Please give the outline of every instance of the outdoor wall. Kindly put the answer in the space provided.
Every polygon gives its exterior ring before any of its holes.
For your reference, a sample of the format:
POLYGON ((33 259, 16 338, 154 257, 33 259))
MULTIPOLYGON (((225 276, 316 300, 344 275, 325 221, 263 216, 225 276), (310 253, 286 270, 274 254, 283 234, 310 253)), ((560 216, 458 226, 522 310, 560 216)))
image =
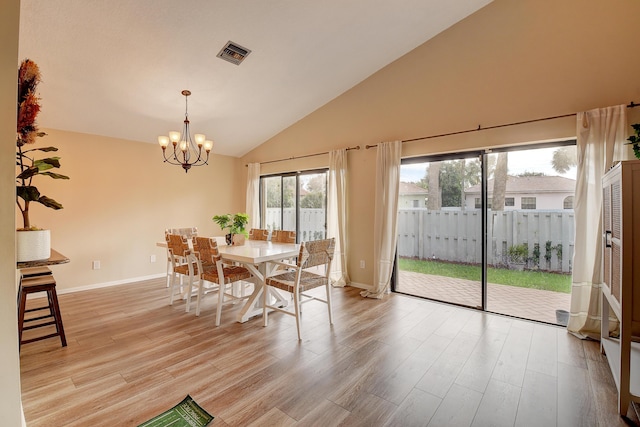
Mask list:
MULTIPOLYGON (((272 138, 242 158, 243 163, 266 161, 360 145, 363 149, 348 153, 349 181, 348 233, 349 239, 349 271, 353 282, 367 285, 373 282, 374 190, 376 149, 365 150, 363 145, 473 129, 578 112, 595 108, 640 101, 640 80, 637 75, 640 64, 637 48, 636 20, 640 13, 640 2, 633 0, 566 0, 561 2, 533 0, 497 0, 371 76, 364 81, 272 138), (359 260, 365 260, 366 269, 359 268, 359 260)), ((403 156, 407 157, 576 137, 576 117, 559 119, 426 140, 403 145, 403 156)), ((293 160, 265 165, 263 174, 328 166, 328 155, 297 161, 293 160)), ((640 119, 638 108, 630 111, 633 119, 640 119)))
POLYGON ((0 50, 0 142, 0 210, 0 349, 0 414, 2 414, 2 425, 19 426, 23 423, 20 388, 20 369, 18 348, 17 325, 15 247, 15 225, 13 213, 15 202, 15 177, 13 173, 15 166, 15 150, 18 48, 18 28, 20 4, 19 0, 3 0, 0 18, 0 38, 4 47, 0 50))
MULTIPOLYGON (((55 211, 38 204, 31 205, 31 223, 51 230, 52 247, 70 258, 71 263, 52 267, 61 294, 68 290, 123 282, 166 274, 166 251, 156 246, 156 242, 164 240, 164 229, 171 228, 197 226, 202 235, 223 235, 211 219, 213 215, 244 210, 245 192, 241 176, 247 172, 237 158, 213 155, 209 166, 194 167, 186 175, 182 167, 163 164, 161 150, 157 144, 130 141, 85 134, 45 129, 49 136, 37 139, 36 146, 56 146, 59 150, 55 155, 61 157, 59 173, 70 176, 70 180, 54 180, 47 177, 35 177, 34 182, 42 193, 60 202, 65 208, 55 211), (100 270, 92 270, 92 261, 100 261, 100 270), (152 255, 156 255, 156 263, 149 262, 152 255)), ((42 99, 43 108, 56 108, 42 99)))

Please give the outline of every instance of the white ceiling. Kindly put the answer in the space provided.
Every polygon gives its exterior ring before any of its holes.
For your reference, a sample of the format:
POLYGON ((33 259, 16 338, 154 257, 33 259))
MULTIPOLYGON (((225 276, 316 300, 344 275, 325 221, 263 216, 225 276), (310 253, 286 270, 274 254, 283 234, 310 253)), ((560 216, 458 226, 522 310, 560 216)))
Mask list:
POLYGON ((352 87, 380 69, 487 4, 492 0, 52 0, 22 0, 19 56, 33 60, 40 66, 43 80, 39 87, 43 105, 38 124, 43 127, 156 143, 158 135, 181 129, 185 106, 181 90, 190 89, 189 114, 192 133, 204 133, 215 142, 213 153, 239 157, 352 87), (229 39, 252 51, 241 65, 237 66, 215 57, 229 39))

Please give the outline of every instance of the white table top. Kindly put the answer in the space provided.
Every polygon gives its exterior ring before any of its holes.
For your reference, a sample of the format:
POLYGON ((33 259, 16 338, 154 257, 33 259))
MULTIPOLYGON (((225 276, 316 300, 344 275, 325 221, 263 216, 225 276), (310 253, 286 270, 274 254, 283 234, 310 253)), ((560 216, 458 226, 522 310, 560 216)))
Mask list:
POLYGON ((246 240, 244 245, 237 246, 221 245, 218 246, 221 256, 226 259, 231 261, 235 261, 247 264, 258 264, 271 261, 275 261, 298 256, 300 248, 299 244, 277 243, 268 241, 246 240))
MULTIPOLYGON (((240 262, 247 264, 258 264, 271 261, 275 261, 295 257, 299 255, 300 244, 279 243, 267 241, 253 240, 246 240, 244 245, 234 246, 218 243, 218 248, 222 257, 227 260, 240 262)), ((166 247, 166 242, 157 242, 157 246, 166 247)))

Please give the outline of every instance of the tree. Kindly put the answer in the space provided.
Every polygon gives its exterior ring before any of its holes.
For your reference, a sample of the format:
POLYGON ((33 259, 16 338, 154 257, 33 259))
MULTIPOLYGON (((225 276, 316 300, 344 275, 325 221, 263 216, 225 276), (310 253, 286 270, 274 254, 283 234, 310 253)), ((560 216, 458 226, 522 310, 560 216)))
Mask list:
POLYGON ((468 186, 477 184, 480 180, 480 164, 478 159, 461 159, 452 161, 434 162, 430 163, 425 172, 425 176, 419 181, 418 185, 429 190, 427 206, 430 209, 439 209, 442 207, 461 207, 463 210, 465 206, 465 197, 464 190, 468 186), (431 205, 428 200, 437 201, 431 205))
POLYGON ((560 174, 564 174, 572 167, 577 166, 577 161, 576 146, 565 146, 554 150, 552 159, 551 164, 554 170, 560 174))
POLYGON ((494 182, 491 207, 493 211, 500 211, 504 210, 504 206, 506 190, 506 186, 508 177, 508 152, 500 152, 497 156, 496 164, 494 172, 494 182))
POLYGON ((428 193, 427 208, 430 210, 439 210, 441 207, 440 180, 440 172, 441 162, 431 162, 427 169, 428 193))
POLYGON ((278 208, 282 207, 286 208, 295 206, 295 180, 288 177, 279 177, 275 178, 270 178, 266 180, 267 192, 267 208, 278 208), (284 193, 282 190, 281 184, 284 180, 284 193))

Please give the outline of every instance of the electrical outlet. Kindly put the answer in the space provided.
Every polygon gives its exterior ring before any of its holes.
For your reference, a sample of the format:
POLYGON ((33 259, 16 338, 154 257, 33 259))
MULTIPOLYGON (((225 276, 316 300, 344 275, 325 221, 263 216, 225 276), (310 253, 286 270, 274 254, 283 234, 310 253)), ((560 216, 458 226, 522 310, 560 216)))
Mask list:
POLYGON ((156 261, 156 255, 154 254, 155 255, 150 255, 150 263, 155 263, 156 261))
POLYGON ((92 269, 95 270, 99 270, 101 267, 101 262, 98 260, 92 262, 92 269))
POLYGON ((365 268, 365 260, 360 260, 360 268, 363 269, 365 268))

